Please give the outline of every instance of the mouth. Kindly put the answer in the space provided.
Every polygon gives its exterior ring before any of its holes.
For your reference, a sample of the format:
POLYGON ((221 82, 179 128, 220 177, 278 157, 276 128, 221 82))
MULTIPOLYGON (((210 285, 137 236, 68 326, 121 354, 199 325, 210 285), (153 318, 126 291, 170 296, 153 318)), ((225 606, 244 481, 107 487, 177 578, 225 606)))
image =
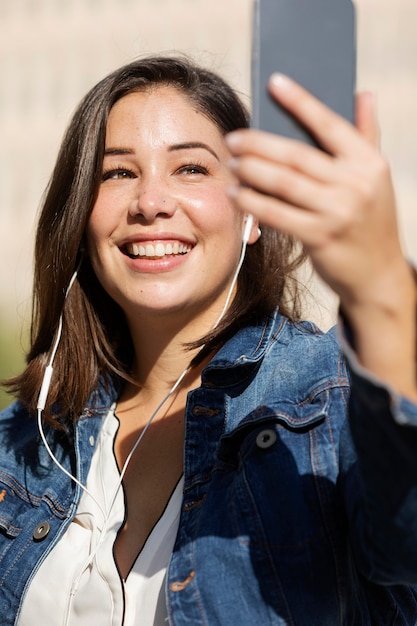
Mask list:
POLYGON ((188 254, 192 249, 192 245, 183 243, 178 241, 174 241, 170 242, 152 242, 129 243, 122 247, 122 252, 133 259, 144 258, 151 260, 157 260, 166 257, 182 256, 188 254))

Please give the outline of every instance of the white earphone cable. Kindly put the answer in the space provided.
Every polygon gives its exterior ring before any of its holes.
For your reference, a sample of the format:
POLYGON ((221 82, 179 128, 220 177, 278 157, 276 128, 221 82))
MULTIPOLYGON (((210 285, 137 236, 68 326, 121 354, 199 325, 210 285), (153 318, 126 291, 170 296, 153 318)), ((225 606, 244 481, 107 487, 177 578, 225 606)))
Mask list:
MULTIPOLYGON (((116 489, 112 497, 107 512, 89 490, 59 462, 48 444, 42 425, 42 414, 45 407, 53 372, 53 364, 62 334, 63 318, 61 313, 58 325, 56 337, 48 364, 45 370, 37 405, 37 417, 38 429, 43 443, 50 457, 57 467, 89 496, 94 502, 103 516, 103 525, 98 542, 72 583, 64 624, 67 626, 70 615, 72 600, 76 593, 82 576, 85 571, 93 561, 101 545, 107 529, 108 523, 130 461, 155 417, 170 397, 179 387, 191 368, 190 364, 185 368, 171 388, 153 412, 129 453, 122 468, 116 489)), ((240 256, 221 312, 213 327, 213 331, 217 327, 228 309, 245 256, 248 241, 254 218, 248 214, 243 235, 240 256)), ((67 297, 73 285, 79 271, 79 265, 71 278, 65 297, 67 297)))

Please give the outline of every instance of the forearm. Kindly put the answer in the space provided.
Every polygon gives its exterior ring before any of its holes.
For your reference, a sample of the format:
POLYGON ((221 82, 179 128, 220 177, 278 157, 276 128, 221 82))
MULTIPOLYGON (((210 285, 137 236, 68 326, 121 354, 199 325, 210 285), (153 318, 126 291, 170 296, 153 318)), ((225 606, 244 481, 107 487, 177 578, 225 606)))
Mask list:
POLYGON ((341 303, 342 314, 349 326, 349 333, 354 352, 359 364, 372 374, 398 393, 407 397, 411 400, 417 401, 417 285, 415 270, 404 262, 403 266, 392 268, 381 278, 380 284, 371 286, 369 290, 370 297, 360 302, 341 303))

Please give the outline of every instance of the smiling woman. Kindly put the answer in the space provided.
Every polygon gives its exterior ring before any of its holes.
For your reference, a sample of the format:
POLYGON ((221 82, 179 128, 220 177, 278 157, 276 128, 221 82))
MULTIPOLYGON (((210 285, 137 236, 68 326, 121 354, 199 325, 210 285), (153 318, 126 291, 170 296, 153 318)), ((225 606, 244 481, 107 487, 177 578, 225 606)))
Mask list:
MULTIPOLYGON (((162 86, 148 91, 136 92, 120 99, 111 110, 107 125, 105 154, 103 164, 103 178, 87 229, 87 250, 94 271, 104 289, 125 312, 132 337, 138 342, 134 351, 140 350, 150 321, 157 313, 169 318, 170 334, 175 325, 182 334, 184 343, 196 340, 194 323, 206 330, 213 328, 223 306, 240 253, 243 228, 243 215, 236 210, 226 191, 235 180, 228 167, 230 156, 219 128, 204 114, 198 111, 177 88, 162 86), (193 321, 192 332, 188 335, 186 318, 193 321)), ((257 228, 253 228, 249 243, 257 241, 257 228)))
POLYGON ((328 152, 248 129, 248 114, 235 93, 221 78, 180 57, 148 57, 120 68, 95 86, 82 101, 69 126, 43 204, 37 231, 31 343, 25 370, 8 384, 20 399, 0 414, 0 569, 0 603, 3 625, 33 626, 33 614, 42 626, 129 626, 263 624, 282 626, 368 626, 385 623, 416 626, 417 596, 414 586, 417 582, 417 539, 401 521, 415 517, 415 433, 403 425, 417 423, 415 368, 415 284, 399 243, 389 170, 373 144, 375 116, 368 98, 358 99, 358 129, 347 124, 301 88, 280 76, 271 83, 272 95, 329 147, 328 152), (304 258, 303 244, 321 275, 338 290, 353 347, 332 330, 326 334, 299 318, 298 293, 294 272, 304 258))
MULTIPOLYGON (((225 133, 248 125, 248 114, 236 95, 220 77, 208 71, 196 68, 183 59, 157 58, 143 60, 121 68, 103 80, 87 94, 76 112, 64 138, 39 221, 36 242, 32 342, 28 357, 29 365, 25 373, 14 381, 12 388, 35 411, 37 395, 42 381, 45 357, 52 344, 62 310, 67 286, 80 258, 84 257, 79 278, 65 304, 65 325, 44 415, 53 424, 77 418, 100 376, 108 377, 115 371, 123 377, 129 376, 133 346, 125 314, 98 282, 90 261, 99 262, 94 253, 90 259, 86 239, 91 211, 90 231, 103 198, 120 194, 120 188, 134 189, 141 179, 131 171, 135 164, 130 128, 131 123, 137 129, 139 112, 128 103, 139 98, 151 105, 160 89, 176 97, 191 119, 203 120, 215 133, 206 146, 202 146, 203 140, 188 132, 173 139, 166 155, 179 170, 174 178, 193 190, 196 180, 213 178, 202 174, 199 161, 204 157, 208 167, 215 167, 218 157, 210 152, 214 138, 218 144, 225 133), (112 143, 113 121, 119 109, 131 116, 120 129, 122 145, 112 143), (193 155, 192 168, 182 161, 185 153, 193 155), (69 367, 71 362, 78 362, 79 368, 69 367)), ((240 286, 230 309, 211 337, 209 327, 202 328, 191 339, 205 345, 209 333, 208 350, 220 345, 225 337, 247 317, 272 310, 280 303, 282 313, 298 317, 297 283, 292 272, 301 263, 293 238, 267 228, 257 246, 250 246, 239 280, 240 286), (289 290, 291 298, 283 297, 289 290)), ((132 194, 132 203, 128 210, 129 232, 118 233, 115 248, 128 254, 128 246, 139 244, 133 222, 143 221, 143 217, 133 218, 135 202, 153 203, 160 192, 159 188, 132 194)), ((224 180, 216 185, 222 187, 223 201, 230 205, 224 190, 234 178, 226 172, 227 151, 224 143, 221 147, 224 180)), ((165 123, 175 129, 177 112, 174 107, 165 123)), ((118 219, 111 200, 108 206, 107 221, 118 219)), ((194 247, 194 238, 186 240, 182 231, 178 244, 194 247)), ((165 212, 172 211, 175 199, 165 198, 165 212)), ((229 248, 229 241, 216 255, 223 256, 229 248)), ((186 221, 183 210, 175 218, 186 221)), ((116 291, 119 276, 112 278, 116 291)), ((219 213, 220 207, 210 207, 210 215, 215 209, 219 213)), ((241 218, 235 211, 236 226, 241 218)), ((194 189, 196 204, 200 193, 194 189)), ((204 186, 213 190, 213 182, 204 186)), ((151 132, 146 140, 151 144, 151 132)))

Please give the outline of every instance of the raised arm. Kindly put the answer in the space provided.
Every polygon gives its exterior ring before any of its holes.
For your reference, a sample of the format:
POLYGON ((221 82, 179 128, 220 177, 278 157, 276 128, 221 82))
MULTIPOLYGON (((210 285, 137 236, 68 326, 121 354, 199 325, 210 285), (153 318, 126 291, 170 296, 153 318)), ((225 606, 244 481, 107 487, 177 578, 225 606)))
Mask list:
POLYGON ((252 213, 262 222, 293 235, 302 242, 318 273, 340 297, 341 310, 349 325, 356 355, 360 364, 395 390, 413 400, 417 400, 416 354, 416 316, 417 292, 411 268, 403 254, 398 231, 395 196, 388 164, 378 150, 378 131, 372 95, 367 93, 357 96, 357 117, 356 128, 335 114, 297 84, 280 74, 271 77, 270 90, 275 99, 310 130, 324 149, 320 150, 305 144, 255 130, 242 130, 227 136, 227 143, 233 156, 232 169, 244 185, 230 190, 241 211, 252 213))
POLYGON ((378 149, 378 131, 372 95, 363 94, 357 98, 356 128, 332 112, 298 85, 280 75, 271 80, 271 94, 315 135, 323 150, 281 137, 253 130, 242 130, 228 136, 227 140, 233 159, 231 166, 242 184, 229 190, 238 207, 246 213, 252 213, 262 222, 293 235, 302 242, 318 273, 339 294, 342 317, 349 329, 349 337, 352 350, 348 348, 352 379, 350 421, 341 444, 341 469, 340 484, 343 488, 356 560, 363 574, 373 582, 385 584, 407 583, 417 586, 417 467, 416 286, 413 271, 403 254, 398 231, 395 197, 389 167, 378 149))

